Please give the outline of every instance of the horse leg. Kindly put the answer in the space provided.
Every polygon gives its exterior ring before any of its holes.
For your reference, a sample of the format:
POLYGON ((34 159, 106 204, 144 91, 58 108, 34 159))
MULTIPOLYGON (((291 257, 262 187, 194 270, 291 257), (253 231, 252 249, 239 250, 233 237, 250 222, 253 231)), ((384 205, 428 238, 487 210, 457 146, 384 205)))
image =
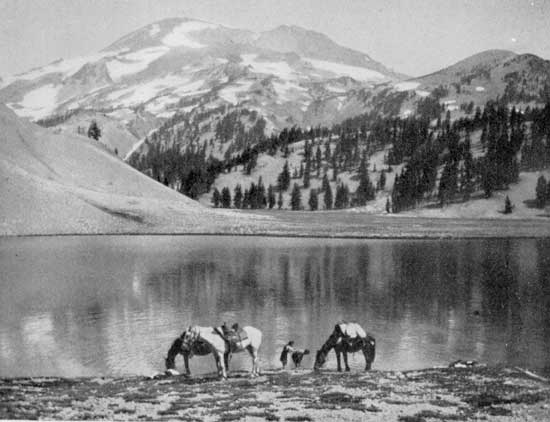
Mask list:
POLYGON ((348 364, 348 355, 346 350, 344 350, 343 352, 343 356, 345 367, 345 369, 348 373, 350 370, 350 368, 348 364))
POLYGON ((337 371, 340 372, 342 371, 341 364, 340 355, 340 351, 337 351, 335 350, 337 361, 337 371))
POLYGON ((365 371, 369 371, 371 369, 371 365, 372 363, 369 358, 370 357, 366 348, 363 348, 363 352, 365 360, 365 371))
POLYGON ((217 353, 213 353, 215 359, 218 376, 222 376, 223 374, 221 368, 220 358, 217 353))
POLYGON ((227 378, 227 374, 225 364, 225 360, 223 356, 219 356, 220 363, 222 375, 222 376, 225 380, 227 378))
POLYGON ((183 355, 184 359, 184 363, 185 367, 186 375, 190 376, 189 361, 189 355, 188 353, 184 353, 183 355))
POLYGON ((248 345, 246 348, 250 355, 251 355, 252 361, 252 368, 250 374, 252 376, 256 376, 258 371, 257 366, 257 357, 258 359, 257 353, 251 345, 248 345))
POLYGON ((229 372, 229 360, 230 352, 225 352, 223 358, 224 356, 224 364, 226 368, 227 372, 229 372))

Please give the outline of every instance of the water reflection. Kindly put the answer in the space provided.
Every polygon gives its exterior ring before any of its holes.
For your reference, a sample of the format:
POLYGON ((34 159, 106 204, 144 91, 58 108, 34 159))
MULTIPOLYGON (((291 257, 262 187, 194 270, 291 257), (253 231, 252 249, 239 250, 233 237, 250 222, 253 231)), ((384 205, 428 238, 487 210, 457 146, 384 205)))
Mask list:
MULTIPOLYGON (((550 313, 550 240, 402 241, 361 241, 208 237, 143 237, 0 239, 0 266, 4 269, 0 281, 0 376, 39 375, 149 374, 162 368, 163 357, 172 339, 191 323, 208 324, 237 321, 259 327, 264 333, 260 364, 276 367, 281 346, 292 338, 301 346, 315 349, 323 342, 338 319, 357 320, 379 340, 375 369, 405 369, 444 364, 459 358, 539 368, 549 367, 550 313)), ((191 366, 195 372, 212 371, 212 358, 193 359, 191 366)), ((232 367, 249 367, 248 357, 236 355, 232 367)), ((351 360, 351 367, 362 368, 361 358, 351 360)))

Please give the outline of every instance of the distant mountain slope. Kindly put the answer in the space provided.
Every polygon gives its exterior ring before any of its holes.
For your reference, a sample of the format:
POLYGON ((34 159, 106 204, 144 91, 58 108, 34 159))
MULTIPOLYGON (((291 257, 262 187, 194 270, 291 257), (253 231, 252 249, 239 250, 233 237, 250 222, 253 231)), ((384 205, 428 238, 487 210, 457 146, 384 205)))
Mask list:
POLYGON ((11 110, 0 104, 0 197, 0 234, 95 233, 99 232, 188 231, 202 230, 207 231, 222 227, 245 225, 229 214, 212 213, 186 197, 162 185, 133 169, 107 151, 100 145, 83 137, 53 134, 49 131, 19 119, 11 110))
POLYGON ((433 73, 393 84, 393 89, 383 93, 378 102, 382 104, 395 101, 395 91, 408 94, 399 99, 400 116, 406 116, 416 111, 419 102, 427 97, 434 98, 443 105, 444 111, 450 111, 452 119, 473 112, 470 105, 483 107, 488 100, 498 100, 521 107, 541 105, 550 100, 550 61, 531 54, 518 54, 505 50, 489 50, 468 57, 450 66, 433 73))
MULTIPOLYGON (((269 128, 281 128, 287 125, 290 117, 295 124, 307 125, 327 117, 328 113, 317 114, 317 110, 329 109, 332 122, 349 116, 345 106, 348 96, 356 90, 396 80, 399 76, 365 54, 338 45, 323 34, 293 26, 285 26, 257 34, 246 30, 234 29, 211 23, 183 18, 172 18, 148 25, 123 37, 98 53, 83 57, 60 60, 25 73, 5 78, 0 86, 0 99, 21 116, 36 120, 71 115, 80 110, 122 122, 128 131, 123 137, 137 141, 148 133, 145 128, 156 127, 177 112, 188 111, 196 107, 245 106, 262 114, 270 123, 269 128), (137 127, 132 123, 136 119, 141 121, 137 127)), ((107 136, 102 140, 114 150, 115 136, 107 136)), ((130 147, 117 145, 120 155, 126 155, 130 147)), ((74 122, 60 128, 64 131, 75 130, 74 122)))

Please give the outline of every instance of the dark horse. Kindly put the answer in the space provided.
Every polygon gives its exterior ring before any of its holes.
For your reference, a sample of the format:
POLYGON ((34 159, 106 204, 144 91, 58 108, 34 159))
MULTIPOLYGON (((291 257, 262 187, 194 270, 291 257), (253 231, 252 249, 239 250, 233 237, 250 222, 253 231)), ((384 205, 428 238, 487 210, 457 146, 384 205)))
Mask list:
MULTIPOLYGON (((183 340, 185 332, 182 335, 174 340, 168 352, 165 362, 166 369, 175 369, 175 358, 179 353, 183 356, 186 374, 190 376, 189 362, 189 358, 194 355, 205 356, 212 353, 211 345, 203 341, 196 341, 190 345, 187 345, 183 340)), ((227 361, 225 363, 227 368, 229 358, 226 357, 227 361)))
POLYGON ((375 357, 375 339, 370 335, 365 333, 363 329, 356 323, 342 323, 336 325, 334 330, 328 339, 317 353, 314 368, 316 370, 320 369, 325 364, 328 353, 333 348, 337 359, 337 367, 338 371, 342 371, 341 365, 340 354, 343 353, 344 362, 346 371, 350 371, 348 363, 347 354, 362 351, 365 358, 365 370, 370 370, 375 357))

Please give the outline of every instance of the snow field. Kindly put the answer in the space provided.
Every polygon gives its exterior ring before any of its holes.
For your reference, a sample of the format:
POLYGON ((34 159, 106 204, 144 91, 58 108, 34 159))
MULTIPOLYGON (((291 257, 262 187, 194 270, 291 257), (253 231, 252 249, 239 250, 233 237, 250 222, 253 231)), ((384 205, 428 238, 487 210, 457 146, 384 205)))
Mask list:
POLYGON ((356 80, 366 82, 381 81, 386 79, 386 77, 380 73, 369 69, 360 67, 341 64, 327 61, 308 58, 304 58, 316 68, 340 76, 348 76, 356 80))
POLYGON ((298 76, 296 72, 292 69, 288 63, 283 61, 278 62, 260 61, 257 60, 258 56, 257 54, 242 54, 241 57, 243 66, 248 67, 249 65, 253 72, 265 74, 273 74, 280 78, 284 80, 295 80, 298 76))
POLYGON ((218 27, 217 25, 199 21, 186 21, 177 26, 167 35, 162 40, 163 44, 170 47, 185 47, 195 49, 207 47, 192 38, 191 33, 208 29, 214 29, 218 27))
POLYGON ((396 90, 400 92, 414 90, 421 84, 417 82, 404 81, 406 82, 400 82, 395 84, 394 87, 396 90))
POLYGON ((113 60, 108 61, 106 64, 107 69, 111 78, 115 81, 117 81, 126 76, 138 73, 146 69, 149 65, 151 63, 165 54, 170 50, 166 47, 150 47, 130 53, 119 55, 113 60))
POLYGON ((19 105, 13 104, 8 104, 12 109, 16 110, 19 115, 25 117, 30 117, 34 119, 38 119, 46 117, 52 113, 57 106, 57 96, 61 87, 60 85, 47 84, 27 93, 23 98, 19 105))

